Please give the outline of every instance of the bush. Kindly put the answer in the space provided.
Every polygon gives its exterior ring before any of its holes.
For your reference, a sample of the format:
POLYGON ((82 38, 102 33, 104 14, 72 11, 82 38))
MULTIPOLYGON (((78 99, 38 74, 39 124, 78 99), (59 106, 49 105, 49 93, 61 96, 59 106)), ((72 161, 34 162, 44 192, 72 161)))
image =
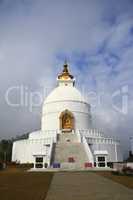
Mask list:
POLYGON ((33 168, 34 165, 31 163, 20 164, 15 162, 8 162, 6 163, 9 168, 13 168, 24 169, 26 170, 27 168, 27 170, 31 168, 33 168))
POLYGON ((28 169, 33 168, 34 164, 33 166, 33 163, 26 163, 22 164, 16 164, 16 167, 19 168, 24 169, 28 169))
POLYGON ((130 167, 123 167, 122 172, 125 174, 133 174, 133 169, 130 167))
POLYGON ((112 162, 108 162, 107 165, 108 167, 113 168, 113 163, 112 162))
POLYGON ((115 175, 120 175, 121 174, 120 171, 112 171, 112 174, 115 175))
POLYGON ((0 170, 4 169, 3 168, 3 163, 0 162, 0 170))

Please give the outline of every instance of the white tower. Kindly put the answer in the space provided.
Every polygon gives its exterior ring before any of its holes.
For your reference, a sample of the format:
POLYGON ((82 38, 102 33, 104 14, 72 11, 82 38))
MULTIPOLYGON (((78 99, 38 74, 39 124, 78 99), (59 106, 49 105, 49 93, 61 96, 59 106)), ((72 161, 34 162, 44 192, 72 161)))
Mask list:
POLYGON ((90 105, 86 102, 84 98, 81 94, 75 87, 75 80, 74 78, 69 72, 67 63, 65 63, 63 69, 62 73, 58 75, 57 80, 57 86, 49 95, 45 100, 43 105, 42 116, 42 128, 41 126, 42 131, 49 130, 59 130, 68 129, 68 131, 74 129, 74 130, 79 129, 89 129, 91 126, 91 122, 90 105))

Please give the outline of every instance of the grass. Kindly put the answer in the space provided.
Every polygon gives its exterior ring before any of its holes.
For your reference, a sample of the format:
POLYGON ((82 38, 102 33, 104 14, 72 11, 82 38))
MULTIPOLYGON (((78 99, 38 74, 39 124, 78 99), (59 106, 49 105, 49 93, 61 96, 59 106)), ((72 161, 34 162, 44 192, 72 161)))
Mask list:
POLYGON ((0 200, 44 200, 46 196, 48 190, 53 176, 53 173, 49 172, 43 173, 37 173, 27 172, 21 169, 7 169, 9 170, 1 171, 0 174, 0 200))
POLYGON ((111 172, 98 171, 100 172, 95 172, 98 174, 105 177, 110 179, 127 187, 133 189, 133 176, 128 176, 130 175, 126 176, 128 175, 116 175, 111 172))

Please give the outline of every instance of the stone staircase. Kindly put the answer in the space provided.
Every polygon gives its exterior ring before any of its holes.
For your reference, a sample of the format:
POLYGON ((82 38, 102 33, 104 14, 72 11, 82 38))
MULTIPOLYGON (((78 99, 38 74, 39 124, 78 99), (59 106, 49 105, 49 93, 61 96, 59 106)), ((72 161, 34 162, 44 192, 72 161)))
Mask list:
POLYGON ((62 169, 79 169, 84 168, 84 164, 85 162, 89 162, 87 155, 85 151, 84 146, 82 143, 80 143, 76 134, 68 133, 62 133, 58 138, 58 142, 56 144, 54 154, 54 163, 60 163, 62 169), (70 157, 74 159, 74 162, 69 162, 69 159, 70 157))

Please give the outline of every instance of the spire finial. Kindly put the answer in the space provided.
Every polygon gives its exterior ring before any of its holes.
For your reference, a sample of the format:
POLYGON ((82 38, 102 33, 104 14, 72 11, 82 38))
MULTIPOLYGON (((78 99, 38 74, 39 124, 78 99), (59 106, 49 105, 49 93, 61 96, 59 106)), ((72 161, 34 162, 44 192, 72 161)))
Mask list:
POLYGON ((69 73, 68 70, 68 66, 66 58, 64 62, 64 67, 63 72, 65 73, 69 73))
POLYGON ((74 78, 69 72, 68 67, 67 60, 65 59, 63 67, 63 69, 62 73, 58 75, 58 79, 63 80, 73 79, 74 78))

